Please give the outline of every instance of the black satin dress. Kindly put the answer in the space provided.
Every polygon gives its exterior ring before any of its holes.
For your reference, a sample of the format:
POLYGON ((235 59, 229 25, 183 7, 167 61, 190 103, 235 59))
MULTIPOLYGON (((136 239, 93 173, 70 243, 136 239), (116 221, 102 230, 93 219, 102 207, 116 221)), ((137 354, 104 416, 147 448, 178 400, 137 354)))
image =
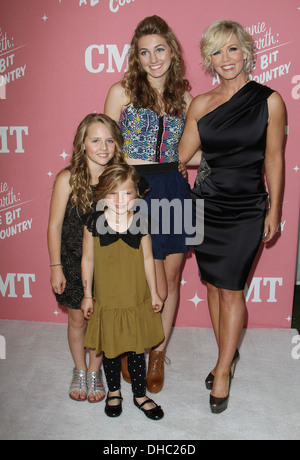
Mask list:
POLYGON ((192 190, 193 203, 199 198, 204 199, 204 239, 202 244, 194 247, 201 278, 217 287, 233 290, 243 290, 262 238, 266 208, 267 195, 262 177, 262 169, 264 160, 268 119, 268 111, 267 100, 274 90, 250 80, 231 99, 197 121, 202 145, 203 156, 209 167, 192 190))

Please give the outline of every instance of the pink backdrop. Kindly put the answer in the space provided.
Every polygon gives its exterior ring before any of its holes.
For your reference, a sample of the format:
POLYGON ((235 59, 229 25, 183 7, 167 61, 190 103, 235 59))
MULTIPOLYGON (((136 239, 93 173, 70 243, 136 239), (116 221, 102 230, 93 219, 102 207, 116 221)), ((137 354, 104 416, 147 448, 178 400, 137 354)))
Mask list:
MULTIPOLYGON (((236 0, 71 0, 12 0, 0 4, 0 242, 1 247, 0 278, 0 318, 55 322, 66 322, 66 311, 57 304, 49 284, 49 265, 46 237, 50 197, 55 175, 69 163, 76 126, 86 114, 94 111, 102 112, 105 98, 111 84, 121 79, 126 68, 126 51, 136 24, 145 16, 157 14, 165 18, 174 30, 182 45, 193 95, 209 90, 214 82, 202 70, 199 43, 203 30, 212 22, 223 17, 239 21, 250 31, 257 43, 257 59, 252 78, 279 91, 286 102, 288 114, 284 201, 280 236, 275 246, 264 249, 256 262, 247 286, 248 327, 290 328, 291 320, 298 231, 300 162, 297 156, 299 148, 299 122, 298 115, 300 92, 299 40, 300 4, 297 0, 253 0, 249 2, 236 0)), ((179 309, 175 325, 210 327, 204 284, 198 279, 195 259, 193 255, 186 262, 182 275, 179 309)), ((195 172, 190 170, 189 178, 192 185, 195 172)))

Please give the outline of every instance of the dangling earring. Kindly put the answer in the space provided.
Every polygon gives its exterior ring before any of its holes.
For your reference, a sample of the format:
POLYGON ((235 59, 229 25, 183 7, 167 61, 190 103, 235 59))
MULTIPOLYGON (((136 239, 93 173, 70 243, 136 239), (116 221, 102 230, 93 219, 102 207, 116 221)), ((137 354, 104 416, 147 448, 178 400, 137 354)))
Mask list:
POLYGON ((215 74, 215 70, 213 66, 212 65, 210 70, 212 74, 215 74))

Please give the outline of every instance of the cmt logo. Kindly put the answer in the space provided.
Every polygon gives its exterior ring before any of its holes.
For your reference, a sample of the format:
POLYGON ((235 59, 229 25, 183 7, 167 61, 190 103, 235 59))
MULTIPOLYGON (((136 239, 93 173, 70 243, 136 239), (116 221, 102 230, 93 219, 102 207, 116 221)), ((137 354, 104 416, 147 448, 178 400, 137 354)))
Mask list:
POLYGON ((8 148, 8 140, 10 141, 11 141, 11 137, 15 137, 16 147, 14 151, 16 153, 23 153, 25 152, 23 148, 23 134, 28 135, 28 126, 0 126, 0 147, 1 145, 0 153, 10 153, 10 150, 8 148), (9 131, 9 136, 10 134, 9 140, 8 137, 8 129, 9 131))
POLYGON ((128 44, 124 45, 122 52, 120 53, 116 44, 108 44, 106 45, 102 44, 98 45, 94 44, 88 47, 85 52, 85 65, 87 70, 92 73, 101 73, 105 68, 107 73, 114 73, 116 68, 120 74, 125 63, 126 66, 125 71, 127 70, 128 62, 127 58, 130 45, 128 44), (102 62, 105 56, 107 56, 107 62, 102 62))
POLYGON ((252 294, 253 296, 250 302, 262 302, 261 297, 263 293, 264 298, 267 298, 267 302, 277 302, 276 294, 276 290, 278 286, 282 286, 283 282, 283 278, 271 277, 254 277, 251 282, 249 287, 246 285, 244 292, 246 301, 249 301, 252 294))
POLYGON ((15 298, 19 296, 16 293, 16 285, 18 282, 22 290, 22 298, 32 298, 30 290, 30 281, 35 282, 35 274, 7 273, 5 282, 0 275, 0 291, 3 297, 10 297, 15 298))

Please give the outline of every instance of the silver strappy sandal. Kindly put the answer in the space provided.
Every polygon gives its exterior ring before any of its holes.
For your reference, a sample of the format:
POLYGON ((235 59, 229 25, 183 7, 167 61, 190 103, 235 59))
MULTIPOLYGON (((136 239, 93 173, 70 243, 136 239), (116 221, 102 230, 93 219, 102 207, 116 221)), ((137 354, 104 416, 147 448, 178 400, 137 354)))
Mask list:
POLYGON ((70 387, 69 394, 70 398, 76 401, 85 401, 87 398, 87 371, 83 370, 78 370, 74 368, 73 371, 73 376, 72 381, 70 387), (78 399, 70 394, 75 391, 79 391, 78 399), (85 393, 85 398, 81 398, 81 393, 85 393))
POLYGON ((96 403, 101 401, 104 399, 105 395, 105 390, 102 377, 102 370, 98 370, 100 371, 87 371, 87 392, 88 402, 92 403, 96 403), (102 395, 99 399, 90 400, 90 395, 94 395, 95 398, 96 394, 96 393, 102 393, 103 397, 102 395))

